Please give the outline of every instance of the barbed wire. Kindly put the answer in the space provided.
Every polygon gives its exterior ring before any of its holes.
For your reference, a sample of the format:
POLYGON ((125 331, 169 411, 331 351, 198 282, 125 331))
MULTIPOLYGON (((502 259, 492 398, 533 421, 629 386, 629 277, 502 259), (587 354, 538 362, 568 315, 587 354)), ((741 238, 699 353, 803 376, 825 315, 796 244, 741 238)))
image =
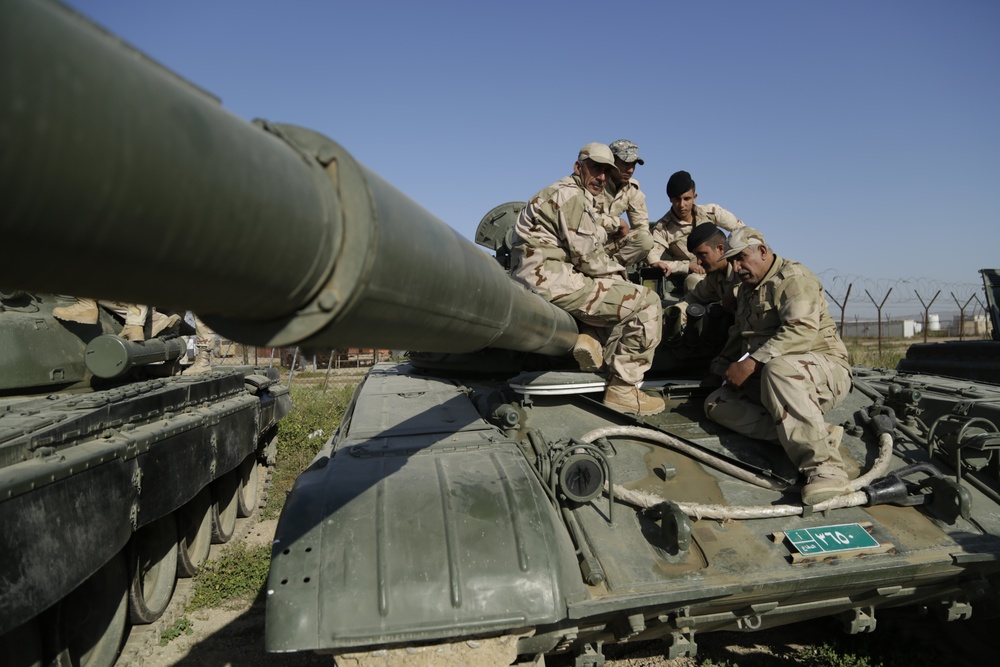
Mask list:
POLYGON ((931 306, 930 313, 958 315, 964 307, 966 317, 972 317, 985 313, 985 297, 983 282, 948 282, 921 277, 873 278, 865 276, 841 273, 834 269, 828 269, 816 274, 824 285, 832 309, 839 313, 843 306, 846 318, 874 318, 881 304, 883 318, 905 318, 922 317, 926 306, 931 306))

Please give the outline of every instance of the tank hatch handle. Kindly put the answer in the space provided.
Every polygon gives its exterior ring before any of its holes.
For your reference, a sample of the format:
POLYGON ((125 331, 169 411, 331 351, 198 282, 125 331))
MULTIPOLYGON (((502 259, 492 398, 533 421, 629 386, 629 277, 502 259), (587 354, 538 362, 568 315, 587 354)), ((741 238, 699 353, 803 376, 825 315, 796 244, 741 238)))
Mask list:
POLYGON ((682 511, 678 505, 670 501, 664 501, 649 510, 649 516, 655 520, 660 520, 661 535, 666 545, 667 551, 673 556, 687 553, 690 548, 691 538, 691 527, 690 518, 682 511))
POLYGON ((972 498, 968 490, 960 484, 947 478, 930 463, 918 462, 903 467, 886 476, 876 480, 863 489, 868 496, 868 505, 891 504, 902 506, 928 505, 936 516, 949 523, 954 523, 958 516, 968 519, 971 513, 972 498), (924 473, 927 477, 918 481, 909 481, 904 478, 924 473))

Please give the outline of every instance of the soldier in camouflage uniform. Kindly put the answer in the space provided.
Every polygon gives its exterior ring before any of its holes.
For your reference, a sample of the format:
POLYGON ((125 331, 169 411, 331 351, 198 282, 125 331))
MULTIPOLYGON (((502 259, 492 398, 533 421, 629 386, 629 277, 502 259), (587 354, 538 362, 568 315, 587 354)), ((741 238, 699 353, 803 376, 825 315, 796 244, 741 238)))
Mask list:
POLYGON ((606 248, 609 254, 625 267, 635 264, 645 258, 653 244, 649 229, 646 201, 638 181, 632 177, 637 165, 644 165, 644 160, 639 157, 637 144, 620 138, 609 145, 615 160, 616 171, 610 171, 604 191, 597 199, 596 208, 605 215, 606 229, 612 237, 606 248), (624 222, 623 215, 627 215, 628 223, 624 222))
POLYGON ((724 338, 729 327, 732 323, 736 305, 735 296, 740 282, 727 260, 723 258, 726 236, 724 232, 713 224, 706 222, 696 226, 687 239, 687 249, 705 272, 704 279, 697 282, 680 301, 665 310, 664 331, 663 335, 669 344, 674 344, 682 340, 682 332, 688 321, 688 306, 694 304, 706 307, 700 316, 708 316, 704 323, 704 339, 716 341, 724 338))
POLYGON ((687 275, 684 281, 685 291, 690 291, 704 276, 704 272, 686 246, 686 240, 696 225, 705 222, 710 222, 730 232, 745 224, 728 211, 714 204, 696 206, 697 193, 695 183, 687 171, 677 171, 668 179, 666 191, 671 203, 671 209, 652 226, 653 247, 649 252, 646 259, 649 264, 663 270, 666 275, 687 275))
POLYGON ((711 419, 747 436, 778 442, 807 480, 802 492, 803 503, 812 505, 850 491, 848 476, 839 449, 843 428, 826 424, 822 415, 843 401, 852 386, 847 351, 838 334, 818 278, 801 264, 774 255, 758 231, 744 226, 731 234, 724 253, 741 281, 737 297, 736 321, 724 350, 712 363, 712 371, 725 379, 725 383, 706 398, 705 413, 711 419))
POLYGON ((662 411, 664 401, 640 391, 638 386, 651 364, 654 351, 660 340, 662 311, 659 299, 652 291, 625 280, 625 268, 605 252, 608 234, 594 201, 604 190, 609 171, 616 169, 613 156, 607 145, 592 142, 579 151, 573 175, 560 180, 536 194, 519 214, 512 251, 512 277, 572 315, 583 324, 574 355, 584 370, 597 370, 607 363, 610 377, 604 399, 606 405, 626 413, 646 415, 662 411))
POLYGON ((736 305, 735 296, 740 282, 732 267, 723 255, 725 251, 726 236, 724 232, 712 223, 706 222, 696 226, 687 239, 687 249, 704 272, 704 279, 699 281, 682 299, 682 304, 706 304, 719 303, 728 313, 735 313, 736 305))

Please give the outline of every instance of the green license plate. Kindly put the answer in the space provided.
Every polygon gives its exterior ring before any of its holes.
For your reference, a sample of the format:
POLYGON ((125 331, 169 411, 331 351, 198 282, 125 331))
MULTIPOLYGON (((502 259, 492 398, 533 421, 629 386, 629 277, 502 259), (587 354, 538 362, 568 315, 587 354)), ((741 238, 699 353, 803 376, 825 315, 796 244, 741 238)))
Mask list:
POLYGON ((853 523, 813 528, 799 529, 786 531, 786 536, 798 552, 804 555, 809 555, 847 551, 866 548, 878 547, 879 543, 859 523, 853 523))

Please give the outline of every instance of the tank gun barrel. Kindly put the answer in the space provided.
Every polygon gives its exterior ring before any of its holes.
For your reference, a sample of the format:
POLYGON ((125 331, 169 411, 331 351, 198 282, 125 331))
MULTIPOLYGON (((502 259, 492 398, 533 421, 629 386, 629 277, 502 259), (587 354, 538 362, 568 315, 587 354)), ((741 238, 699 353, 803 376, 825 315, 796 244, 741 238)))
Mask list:
POLYGON ((9 251, 0 268, 0 286, 191 309, 224 335, 244 342, 263 345, 359 346, 463 353, 489 346, 551 354, 567 353, 575 341, 576 325, 570 316, 511 281, 493 259, 355 160, 340 145, 310 130, 258 121, 250 125, 222 108, 218 101, 63 6, 38 0, 11 0, 0 5, 0 86, 7 100, 0 108, 0 232, 9 251))

